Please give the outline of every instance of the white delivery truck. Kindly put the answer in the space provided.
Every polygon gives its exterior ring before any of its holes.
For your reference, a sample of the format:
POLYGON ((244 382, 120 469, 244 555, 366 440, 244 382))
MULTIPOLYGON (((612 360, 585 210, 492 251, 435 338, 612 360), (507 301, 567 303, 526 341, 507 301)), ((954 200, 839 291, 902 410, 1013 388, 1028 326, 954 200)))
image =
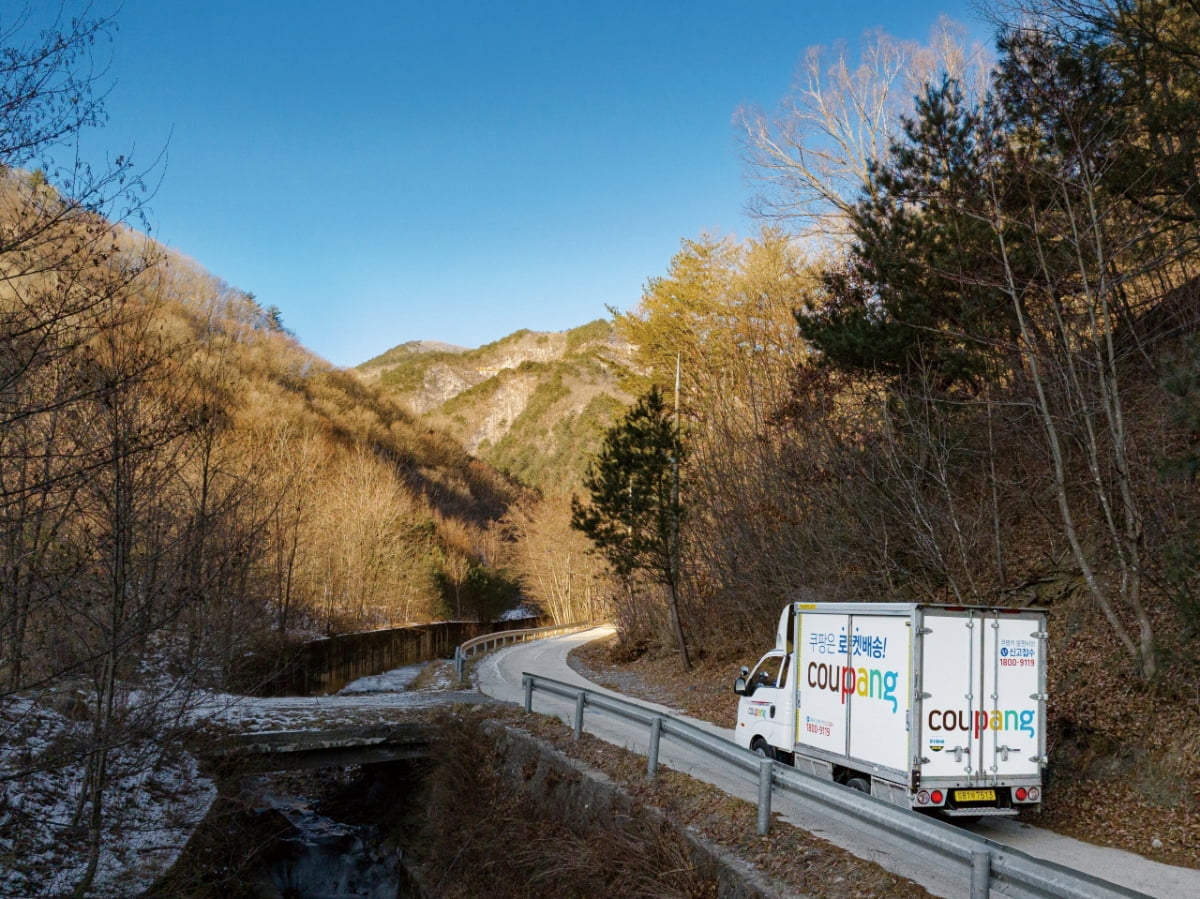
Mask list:
POLYGON ((1036 609, 935 606, 916 603, 794 603, 783 609, 774 646, 751 672, 744 667, 734 686, 740 699, 735 740, 744 747, 907 808, 953 816, 1014 815, 1022 808, 1039 808, 1046 765, 1046 612, 1036 609))

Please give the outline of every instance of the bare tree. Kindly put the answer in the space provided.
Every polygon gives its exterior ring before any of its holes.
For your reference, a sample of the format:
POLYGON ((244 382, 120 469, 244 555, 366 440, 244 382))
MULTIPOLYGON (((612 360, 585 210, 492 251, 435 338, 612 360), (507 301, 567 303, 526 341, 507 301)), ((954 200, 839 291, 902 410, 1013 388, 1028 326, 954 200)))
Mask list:
POLYGON ((185 548, 192 523, 181 494, 182 474, 191 449, 184 440, 192 426, 177 412, 188 390, 179 373, 181 347, 159 330, 155 297, 137 292, 114 303, 102 329, 88 346, 79 375, 89 386, 90 402, 73 407, 70 425, 73 441, 92 465, 81 491, 74 540, 88 560, 72 598, 84 606, 71 614, 77 658, 92 683, 92 733, 86 784, 77 810, 89 833, 88 867, 74 894, 85 896, 96 871, 102 837, 110 754, 121 737, 125 687, 134 660, 144 653, 151 635, 178 616, 188 602, 185 548))
POLYGON ((300 432, 290 423, 272 426, 264 438, 270 465, 266 489, 272 497, 268 527, 268 555, 275 606, 275 626, 280 634, 286 634, 293 619, 293 612, 298 596, 302 594, 302 574, 304 567, 300 558, 302 543, 318 504, 317 490, 320 472, 326 467, 329 449, 310 432, 300 432))
POLYGON ((331 459, 321 478, 325 492, 320 507, 314 510, 307 527, 309 549, 317 565, 308 580, 326 590, 326 626, 333 629, 339 621, 366 621, 371 614, 402 617, 396 600, 418 576, 417 571, 422 545, 408 533, 420 519, 412 495, 403 489, 393 470, 364 444, 331 459))
POLYGON ((547 497, 538 503, 512 507, 503 521, 512 541, 511 564, 520 580, 524 594, 544 610, 554 623, 564 623, 596 620, 602 613, 603 580, 608 574, 595 554, 590 552, 590 540, 570 526, 571 509, 568 497, 556 495, 547 497))
POLYGON ((791 92, 774 116, 750 107, 738 113, 744 149, 751 176, 761 187, 751 206, 760 216, 797 223, 805 233, 836 239, 849 235, 847 217, 860 191, 869 183, 869 164, 884 157, 899 129, 901 117, 911 110, 913 96, 944 72, 968 85, 984 87, 991 59, 985 48, 967 42, 964 29, 944 17, 937 21, 928 44, 898 40, 877 29, 864 34, 857 54, 844 42, 830 47, 814 46, 805 51, 791 92))
MULTIPOLYGON (((1131 440, 1121 385, 1125 353, 1118 333, 1127 308, 1122 295, 1131 282, 1164 260, 1143 258, 1158 218, 1133 214, 1137 206, 1104 181, 1110 159, 1102 151, 1086 100, 1055 82, 1025 77, 1026 101, 1054 124, 1053 138, 1042 143, 1025 138, 1004 148, 1012 181, 1028 188, 1005 191, 996 169, 987 173, 992 195, 993 227, 1004 268, 1006 290, 1019 326, 1019 351, 1032 386, 1051 464, 1051 480, 1065 538, 1088 590, 1120 642, 1148 681, 1157 675, 1159 663, 1152 618, 1142 596, 1145 572, 1143 503, 1136 483, 1137 449, 1131 440), (1099 510, 1100 532, 1089 536, 1084 530, 1082 505, 1069 475, 1071 448, 1078 447, 1085 475, 1083 495, 1099 510), (1018 233, 1032 249, 1036 267, 1025 277, 1014 263, 1011 240, 1018 233), (1116 565, 1116 584, 1108 583, 1101 568, 1105 555, 1116 565)), ((1012 54, 1011 67, 1045 72, 1043 53, 1054 50, 1037 39, 1012 54)))
POLYGON ((105 16, 71 15, 65 3, 55 21, 43 30, 33 28, 31 9, 12 9, 0 14, 0 247, 0 548, 0 580, 5 584, 0 603, 0 689, 42 685, 59 670, 29 668, 30 641, 44 638, 44 611, 60 602, 80 563, 76 555, 57 551, 90 463, 64 437, 64 414, 90 398, 93 386, 78 374, 82 353, 101 328, 115 298, 124 294, 142 269, 133 265, 120 274, 108 261, 128 250, 128 240, 117 221, 138 213, 138 176, 129 157, 118 157, 110 167, 94 171, 71 149, 82 131, 104 123, 102 65, 94 51, 111 34, 114 22, 105 16))

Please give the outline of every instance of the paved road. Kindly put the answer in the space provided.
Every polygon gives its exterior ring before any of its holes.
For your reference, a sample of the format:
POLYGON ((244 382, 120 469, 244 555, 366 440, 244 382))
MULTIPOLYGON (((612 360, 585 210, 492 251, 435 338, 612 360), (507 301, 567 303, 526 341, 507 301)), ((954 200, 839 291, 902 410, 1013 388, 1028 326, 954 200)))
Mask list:
MULTIPOLYGON (((1200 870, 1164 865, 1127 852, 1097 847, 1007 819, 983 821, 968 828, 979 834, 1025 852, 1163 899, 1200 896, 1200 870)), ((525 700, 520 677, 526 671, 613 695, 621 695, 586 681, 565 662, 568 652, 581 644, 610 635, 612 629, 599 629, 512 646, 483 658, 474 675, 480 690, 496 699, 521 704, 525 700)), ((785 795, 775 794, 772 809, 789 822, 902 876, 920 883, 934 895, 958 898, 969 893, 969 884, 949 872, 898 851, 850 825, 813 814, 785 795)), ((664 740, 659 753, 662 763, 754 803, 757 798, 757 782, 694 751, 664 740)), ((641 728, 590 708, 585 715, 585 729, 599 738, 645 754, 649 735, 641 728)), ((535 692, 534 710, 573 722, 574 703, 535 692)), ((732 740, 733 731, 687 717, 688 722, 732 740)), ((642 701, 643 706, 685 717, 668 707, 642 701)))

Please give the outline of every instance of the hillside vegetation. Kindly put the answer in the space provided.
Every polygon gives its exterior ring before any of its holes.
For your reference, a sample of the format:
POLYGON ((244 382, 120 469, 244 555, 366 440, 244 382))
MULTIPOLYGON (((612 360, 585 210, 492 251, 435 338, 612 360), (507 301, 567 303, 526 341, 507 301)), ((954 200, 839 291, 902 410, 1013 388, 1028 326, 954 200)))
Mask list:
POLYGON ((402 344, 357 367, 358 375, 396 402, 455 437, 474 455, 532 487, 551 492, 578 488, 586 461, 598 448, 602 434, 620 415, 630 399, 621 386, 629 363, 629 347, 618 339, 610 322, 598 320, 563 333, 518 331, 496 342, 472 350, 418 343, 402 344))
POLYGON ((369 386, 426 422, 461 441, 466 450, 531 490, 503 517, 499 561, 520 586, 523 597, 559 623, 607 616, 609 595, 621 588, 585 536, 570 527, 571 497, 582 490, 583 476, 607 432, 623 415, 638 384, 630 366, 633 347, 618 335, 613 322, 598 320, 562 333, 519 331, 475 350, 418 342, 404 343, 357 367, 355 373, 369 386))
MULTIPOLYGON (((779 116, 745 113, 745 140, 770 226, 748 241, 708 236, 685 241, 664 276, 651 280, 637 308, 616 317, 617 332, 635 348, 631 391, 671 396, 677 359, 683 363, 678 450, 656 443, 657 461, 682 458, 678 520, 669 520, 675 497, 660 489, 655 511, 636 490, 643 467, 627 445, 638 423, 627 417, 606 437, 607 460, 630 460, 629 478, 606 472, 602 532, 630 576, 611 596, 620 631, 616 659, 665 657, 697 663, 678 695, 728 688, 730 673, 769 647, 780 608, 788 601, 915 601, 987 606, 1043 606, 1050 610, 1049 820, 1069 831, 1195 865, 1200 829, 1200 604, 1200 495, 1197 491, 1200 364, 1200 157, 1193 137, 1200 127, 1200 6, 1154 2, 1103 4, 1060 0, 1000 28, 999 57, 990 71, 949 29, 923 47, 873 34, 860 59, 814 54, 779 116), (671 601, 676 595, 682 634, 672 625, 671 601)), ((728 724, 728 693, 710 706, 728 724)))

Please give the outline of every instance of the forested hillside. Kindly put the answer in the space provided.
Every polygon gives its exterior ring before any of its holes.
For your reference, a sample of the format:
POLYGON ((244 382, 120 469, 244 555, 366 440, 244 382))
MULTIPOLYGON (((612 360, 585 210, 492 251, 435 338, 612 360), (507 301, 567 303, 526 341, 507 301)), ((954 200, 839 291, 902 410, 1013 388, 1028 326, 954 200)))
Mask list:
POLYGON ((354 371, 366 383, 424 420, 460 440, 467 450, 532 491, 510 509, 502 524, 504 570, 517 580, 524 597, 557 621, 585 620, 607 614, 608 597, 617 586, 585 535, 570 527, 571 496, 581 490, 585 468, 599 450, 605 433, 624 413, 639 382, 630 367, 632 346, 619 336, 612 321, 597 320, 560 334, 522 330, 476 350, 417 342, 400 345, 363 364, 354 371))
POLYGON ((518 331, 494 343, 472 350, 441 345, 403 344, 357 367, 364 380, 415 413, 457 437, 467 450, 532 487, 543 490, 577 489, 588 458, 598 450, 601 435, 620 415, 630 399, 621 386, 628 373, 630 347, 618 339, 610 322, 598 320, 563 333, 518 331))
POLYGON ((814 51, 780 113, 744 112, 744 142, 768 228, 748 241, 707 237, 690 240, 631 312, 616 317, 618 333, 636 347, 634 366, 664 402, 641 406, 610 433, 573 521, 601 541, 607 556, 637 588, 613 593, 626 651, 686 649, 708 683, 768 647, 780 607, 788 600, 913 600, 974 605, 1040 605, 1051 611, 1052 818, 1062 827, 1145 851, 1152 840, 1182 859, 1200 836, 1200 663, 1193 648, 1200 631, 1200 496, 1197 492, 1200 349, 1200 150, 1200 5, 1149 1, 1112 4, 1052 0, 1008 8, 994 64, 949 27, 923 47, 874 34, 860 56, 814 51), (680 423, 672 438, 672 405, 676 360, 681 359, 680 423), (681 459, 678 495, 670 489, 673 460, 681 459))
MULTIPOLYGON (((74 208, 33 175, 8 168, 1 186, 9 220, 21 227, 4 255, 9 355, 3 443, 5 582, 4 674, 14 688, 53 674, 40 668, 51 636, 60 642, 61 616, 86 607, 80 596, 102 594, 124 605, 98 619, 119 640, 192 616, 208 635, 242 642, 295 628, 317 633, 502 611, 514 592, 497 584, 498 596, 464 585, 486 583, 488 531, 519 495, 519 488, 473 460, 454 439, 421 423, 359 380, 312 355, 285 330, 278 313, 126 227, 74 208)), ((236 658, 243 653, 232 644, 220 656, 236 658)))
POLYGON ((289 639, 403 623, 498 614, 518 603, 516 587, 498 569, 499 521, 523 493, 514 483, 474 460, 456 441, 302 347, 284 326, 281 315, 137 231, 141 177, 126 157, 106 169, 55 165, 52 150, 101 118, 88 49, 113 29, 104 19, 74 19, 54 33, 1 32, 10 43, 0 60, 0 744, 3 748, 2 870, 12 858, 48 850, 44 805, 25 803, 29 784, 69 808, 49 842, 83 853, 88 865, 74 875, 79 896, 87 892, 112 823, 109 789, 118 780, 170 769, 195 691, 244 682, 244 665, 289 639))

